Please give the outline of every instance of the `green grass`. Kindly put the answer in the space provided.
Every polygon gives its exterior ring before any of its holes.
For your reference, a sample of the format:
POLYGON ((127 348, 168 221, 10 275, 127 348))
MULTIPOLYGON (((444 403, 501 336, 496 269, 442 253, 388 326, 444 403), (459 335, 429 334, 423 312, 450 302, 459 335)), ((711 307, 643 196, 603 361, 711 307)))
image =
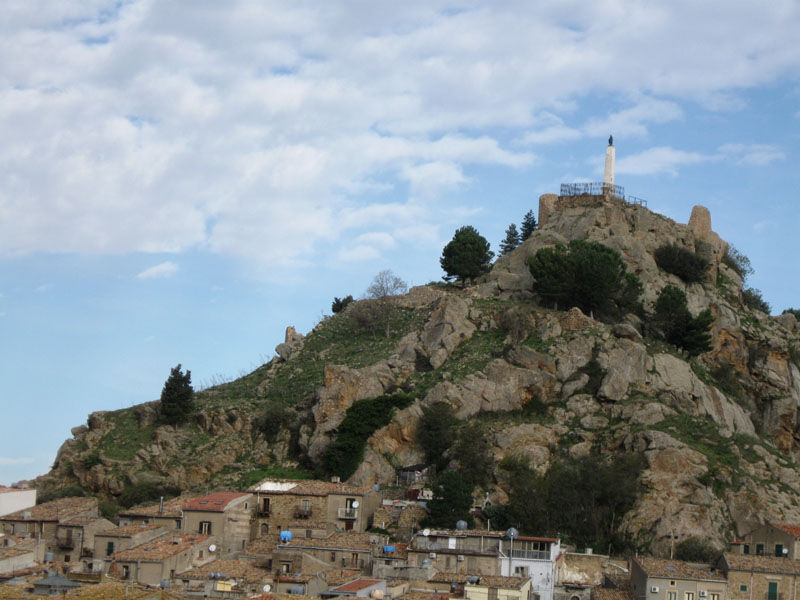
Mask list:
POLYGON ((140 429, 134 409, 122 409, 108 414, 106 418, 113 423, 113 428, 103 436, 98 445, 99 449, 105 457, 114 460, 127 461, 133 459, 138 450, 152 443, 154 439, 155 424, 140 429))

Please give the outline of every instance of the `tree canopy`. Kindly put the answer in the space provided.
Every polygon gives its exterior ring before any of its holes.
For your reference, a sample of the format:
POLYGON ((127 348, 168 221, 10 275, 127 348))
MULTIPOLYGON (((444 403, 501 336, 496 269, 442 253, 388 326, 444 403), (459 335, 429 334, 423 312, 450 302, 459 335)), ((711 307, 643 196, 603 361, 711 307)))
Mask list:
POLYGON ((709 331, 714 319, 709 309, 705 309, 696 317, 692 317, 688 307, 686 295, 681 289, 671 285, 667 285, 662 289, 654 306, 655 313, 653 323, 659 330, 664 340, 673 345, 684 350, 691 357, 711 350, 711 337, 709 331))
POLYGON ((472 496, 473 486, 466 482, 460 472, 448 470, 441 473, 436 482, 432 487, 433 497, 427 504, 429 515, 426 524, 436 527, 454 529, 458 520, 465 520, 471 528, 475 522, 470 513, 473 501, 472 496))
POLYGON ((531 235, 538 227, 537 222, 532 210, 530 210, 524 215, 521 227, 521 241, 527 240, 531 235))
POLYGON ((512 223, 506 230, 506 236, 500 244, 500 256, 504 255, 510 252, 519 246, 521 241, 520 235, 517 230, 516 225, 512 223))
POLYGON ((529 258, 529 268, 535 280, 533 289, 544 303, 566 310, 577 305, 584 313, 599 316, 613 317, 635 309, 642 291, 641 281, 627 269, 618 251, 599 243, 581 240, 572 240, 568 246, 559 245, 554 247, 540 249, 535 256, 529 258))
POLYGON ((709 262, 704 258, 682 246, 675 244, 665 244, 656 249, 654 253, 654 259, 659 268, 667 272, 675 275, 681 278, 685 283, 701 282, 705 279, 709 266, 709 262))
POLYGON ((178 424, 186 421, 188 417, 194 410, 194 392, 191 382, 191 373, 188 369, 184 374, 181 369, 181 363, 172 369, 163 387, 160 399, 160 410, 163 420, 170 424, 178 424))
POLYGON ((488 271, 494 254, 490 249, 490 243, 472 226, 463 226, 456 231, 453 238, 444 248, 440 260, 440 265, 447 275, 443 277, 447 282, 456 279, 462 280, 462 287, 466 287, 466 281, 476 277, 488 271))

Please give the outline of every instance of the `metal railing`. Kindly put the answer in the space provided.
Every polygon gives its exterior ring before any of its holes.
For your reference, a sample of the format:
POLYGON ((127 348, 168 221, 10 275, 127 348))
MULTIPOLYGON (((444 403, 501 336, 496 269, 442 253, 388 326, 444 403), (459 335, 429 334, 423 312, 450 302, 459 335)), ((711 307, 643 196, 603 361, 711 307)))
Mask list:
POLYGON ((638 205, 646 208, 647 206, 647 200, 642 199, 634 196, 628 196, 627 201, 630 204, 638 205))
POLYGON ((520 549, 515 548, 509 551, 511 558, 533 559, 538 560, 550 560, 550 551, 543 551, 520 549))
POLYGON ((301 504, 295 507, 294 516, 297 518, 309 518, 312 514, 312 507, 309 506, 304 508, 301 504))
POLYGON ((338 519, 357 519, 358 513, 358 509, 354 508, 338 508, 338 519))
POLYGON ((611 196, 622 199, 625 199, 625 191, 623 186, 608 184, 601 182, 581 182, 577 183, 562 183, 560 187, 560 196, 601 195, 611 196))

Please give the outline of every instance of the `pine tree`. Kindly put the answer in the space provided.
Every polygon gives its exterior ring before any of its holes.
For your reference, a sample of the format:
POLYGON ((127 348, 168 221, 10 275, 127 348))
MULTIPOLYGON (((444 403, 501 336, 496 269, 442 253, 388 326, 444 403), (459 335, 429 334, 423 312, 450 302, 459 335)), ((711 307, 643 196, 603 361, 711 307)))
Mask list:
POLYGON ((188 417, 194 410, 194 391, 191 384, 191 373, 188 369, 184 374, 181 370, 181 364, 178 364, 171 372, 163 387, 160 402, 161 417, 169 424, 175 425, 186 421, 188 417))
POLYGON ((447 275, 443 278, 447 281, 459 278, 462 282, 462 287, 466 287, 466 280, 481 275, 489 270, 494 253, 489 250, 490 244, 473 226, 463 226, 456 231, 452 240, 444 247, 440 261, 440 265, 447 275))
POLYGON ((512 223, 509 226, 506 231, 506 236, 500 244, 500 254, 501 256, 506 254, 518 247, 521 242, 520 234, 517 230, 516 225, 512 223))
POLYGON ((529 238, 533 232, 537 229, 538 225, 536 219, 532 210, 529 210, 524 216, 521 227, 521 240, 523 242, 529 238))

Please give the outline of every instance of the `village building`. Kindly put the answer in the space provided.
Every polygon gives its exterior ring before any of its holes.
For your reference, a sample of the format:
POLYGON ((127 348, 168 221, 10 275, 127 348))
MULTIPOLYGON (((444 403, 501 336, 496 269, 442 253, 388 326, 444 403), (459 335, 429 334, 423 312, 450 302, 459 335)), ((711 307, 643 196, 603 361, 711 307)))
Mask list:
POLYGON ((93 564, 92 570, 107 573, 110 565, 110 559, 115 553, 133 548, 166 534, 167 530, 156 524, 134 524, 108 529, 95 534, 94 539, 93 564))
POLYGON ((35 552, 33 544, 20 544, 18 545, 0 546, 0 576, 13 576, 14 572, 32 567, 36 564, 35 557, 35 552))
POLYGON ((277 577, 275 581, 275 594, 291 594, 292 599, 298 596, 317 597, 324 591, 327 590, 327 582, 321 575, 309 575, 297 573, 298 574, 282 574, 277 577))
POLYGON ((786 558, 771 556, 759 556, 729 553, 725 553, 717 563, 718 569, 726 575, 728 583, 728 596, 730 600, 798 600, 800 596, 800 561, 786 558))
POLYGON ((800 558, 800 525, 794 525, 782 523, 765 523, 740 538, 731 548, 733 552, 748 555, 784 557, 796 560, 800 558))
POLYGON ((222 558, 235 558, 242 552, 246 551, 250 536, 251 529, 250 525, 254 510, 254 499, 252 494, 237 492, 217 492, 198 497, 187 503, 183 509, 183 533, 197 533, 207 536, 214 536, 218 541, 219 549, 218 556, 222 558))
MULTIPOLYGON (((59 533, 67 536, 66 529, 59 529, 60 524, 79 517, 98 518, 98 502, 96 498, 76 497, 74 498, 63 498, 47 502, 0 517, 0 528, 4 533, 27 539, 31 539, 36 541, 35 553, 37 562, 44 562, 46 555, 52 561, 57 553, 61 558, 77 559, 80 552, 75 556, 75 548, 64 548, 59 545, 60 541, 66 541, 66 537, 59 541, 59 533)), ((113 523, 107 522, 107 527, 113 527, 113 523)))
POLYGON ((357 569, 365 574, 371 574, 373 553, 386 542, 386 536, 350 531, 335 532, 324 539, 293 539, 281 542, 277 547, 274 556, 273 567, 283 573, 318 573, 329 568, 344 568, 357 569))
POLYGON ((586 553, 561 552, 556 561, 556 578, 553 596, 554 600, 591 600, 592 592, 611 579, 617 580, 621 576, 626 580, 626 589, 628 584, 629 570, 627 560, 616 560, 604 555, 595 554, 588 549, 586 553))
POLYGON ((60 596, 74 589, 81 588, 80 584, 69 580, 64 574, 54 574, 34 582, 34 594, 49 596, 60 596))
POLYGON ((120 526, 136 524, 156 524, 168 530, 183 530, 183 508, 192 501, 200 496, 194 495, 184 495, 154 503, 150 503, 134 507, 121 511, 118 515, 120 526))
POLYGON ((209 598, 215 598, 246 597, 263 591, 265 585, 273 586, 273 578, 269 571, 255 566, 252 562, 237 560, 216 560, 202 566, 177 574, 176 578, 182 585, 181 594, 188 597, 209 598))
POLYGON ((469 600, 497 600, 501 598, 505 600, 531 600, 536 597, 531 593, 531 580, 526 577, 485 576, 487 577, 468 577, 464 586, 464 599, 469 600))
POLYGON ((215 553, 211 548, 215 543, 215 539, 210 536, 195 534, 183 534, 171 533, 129 549, 120 551, 110 557, 111 563, 108 570, 110 575, 148 585, 159 585, 161 581, 174 579, 177 573, 183 572, 215 560, 215 553))
POLYGON ((94 547, 94 538, 97 532, 115 527, 113 523, 104 518, 89 516, 77 516, 58 523, 56 530, 56 546, 51 550, 55 561, 68 563, 73 562, 80 562, 83 569, 90 570, 93 561, 94 547))
POLYGON ((380 494, 371 488, 351 486, 337 482, 329 482, 310 480, 266 479, 249 488, 256 498, 256 513, 254 537, 287 529, 302 529, 304 523, 324 524, 329 533, 338 530, 351 530, 364 533, 372 524, 372 517, 380 502, 380 494))
POLYGON ((631 570, 631 590, 636 600, 726 600, 728 587, 726 577, 715 568, 682 561, 653 558, 636 557, 632 559, 631 570))
POLYGON ((28 509, 36 505, 37 490, 33 488, 19 488, 0 486, 0 517, 22 510, 28 509))
POLYGON ((387 590, 387 583, 385 580, 377 579, 358 578, 335 587, 321 593, 321 598, 334 598, 346 596, 361 598, 370 598, 385 597, 387 590), (376 590, 379 594, 375 594, 376 590))
POLYGON ((506 532, 477 530, 426 530, 415 534, 408 549, 408 559, 410 564, 420 567, 431 566, 437 571, 487 576, 501 576, 500 542, 506 532))

